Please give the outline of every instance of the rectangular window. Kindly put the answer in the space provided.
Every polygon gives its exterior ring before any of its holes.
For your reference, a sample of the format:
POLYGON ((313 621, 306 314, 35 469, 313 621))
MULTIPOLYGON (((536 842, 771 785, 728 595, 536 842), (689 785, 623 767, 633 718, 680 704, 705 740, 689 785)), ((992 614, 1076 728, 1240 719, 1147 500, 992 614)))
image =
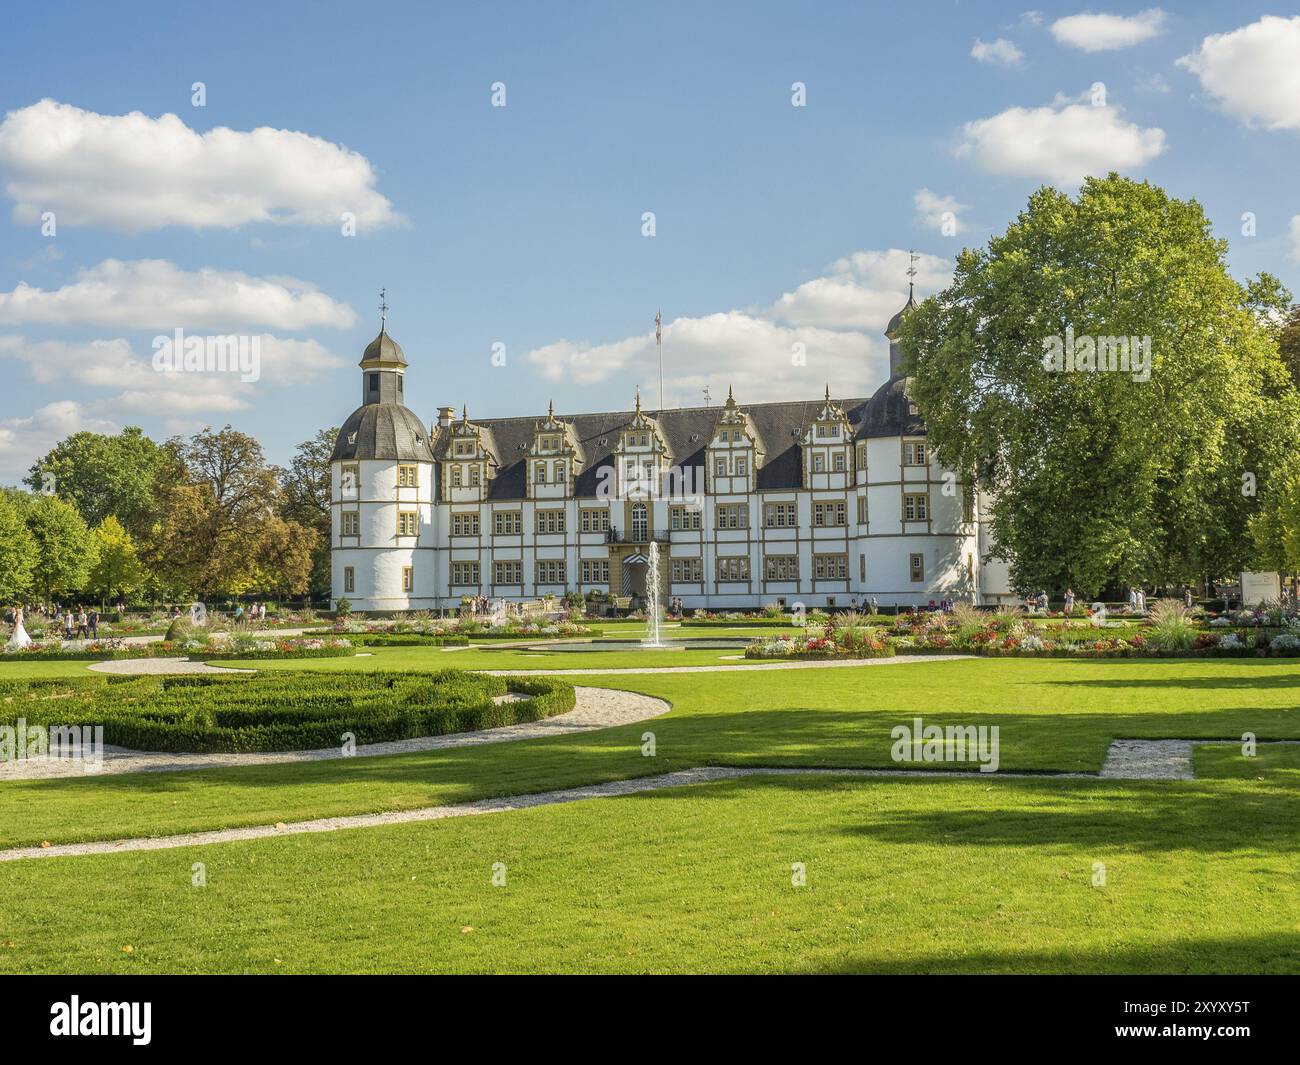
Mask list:
POLYGON ((452 536, 478 536, 480 529, 480 518, 477 512, 471 513, 453 513, 452 518, 452 536))
POLYGON ((493 569, 494 585, 522 585, 522 562, 518 560, 505 560, 493 562, 493 569))
POLYGON ((723 582, 744 582, 749 580, 749 558, 745 556, 718 558, 718 581, 723 582))
POLYGON ((450 470, 451 484, 452 487, 462 487, 462 467, 459 465, 453 465, 450 470))
POLYGON ((717 507, 717 529, 748 529, 748 504, 722 504, 717 507))
POLYGON ((461 587, 478 587, 480 582, 480 566, 478 562, 452 562, 451 567, 451 585, 461 587))
POLYGON ((669 517, 670 529, 674 531, 692 531, 701 529, 701 512, 700 508, 677 505, 669 507, 669 517))
POLYGON ((493 535, 520 535, 522 531, 522 511, 495 511, 493 517, 493 535))
POLYGON ((565 533, 565 512, 561 509, 547 509, 535 511, 535 530, 537 534, 560 533, 565 533))
POLYGON ((345 593, 353 593, 355 590, 355 574, 354 567, 346 566, 343 572, 343 589, 345 593))
POLYGON ((812 468, 814 473, 824 472, 825 468, 825 455, 821 452, 816 452, 813 456, 812 468))
POLYGON ((403 464, 398 466, 397 471, 397 483, 398 487, 418 487, 418 467, 413 464, 403 464))
POLYGON ((402 569, 401 588, 404 593, 410 593, 413 589, 413 568, 405 565, 402 569))
POLYGON ((737 456, 735 459, 735 471, 736 475, 742 477, 747 475, 747 461, 745 457, 737 456))
POLYGON ((727 474, 727 462, 725 457, 720 456, 715 458, 715 476, 724 478, 727 474))
POLYGON ((904 441, 904 466, 925 466, 927 462, 926 441, 904 441))
POLYGON ((769 581, 797 581, 799 577, 798 556, 764 556, 765 579, 769 581))
POLYGON ((868 524, 868 498, 864 495, 857 498, 857 520, 860 525, 864 525, 868 524))
POLYGON ((868 467, 868 463, 867 459, 868 451, 866 443, 858 446, 857 455, 857 463, 859 471, 866 472, 868 467))
POLYGON ((534 469, 534 479, 536 484, 543 484, 547 483, 547 468, 545 462, 536 462, 534 469))
POLYGON ((962 521, 966 524, 972 524, 975 520, 975 502, 974 493, 969 485, 964 487, 963 496, 963 512, 962 521))
POLYGON ((555 462, 553 465, 554 481, 558 484, 564 484, 566 480, 566 464, 563 462, 555 462))
POLYGON ((554 585, 566 585, 566 564, 564 560, 539 560, 537 563, 539 584, 554 585))
POLYGON ((346 464, 341 467, 340 478, 340 498, 344 500, 355 500, 359 498, 360 482, 359 464, 346 464))
POLYGON ((818 554, 813 557, 814 580, 847 580, 847 554, 818 554))
POLYGON ((833 470, 836 472, 845 472, 845 457, 843 452, 837 451, 833 456, 833 470))
POLYGON ((355 511, 342 511, 340 516, 341 520, 341 535, 346 536, 359 536, 359 512, 355 511))
POLYGON ((904 521, 924 521, 928 519, 928 494, 912 494, 904 494, 904 521))
POLYGON ((797 520, 797 504, 793 502, 784 502, 782 503, 772 503, 764 505, 764 522, 766 527, 773 528, 792 528, 796 526, 797 520))
POLYGON ((671 580, 673 584, 701 583, 703 579, 702 559, 696 558, 672 558, 671 563, 671 580))
POLYGON ((815 527, 834 526, 845 526, 847 522, 846 503, 842 501, 833 501, 829 502, 815 502, 813 506, 813 522, 815 527))
POLYGON ((599 585, 608 586, 610 577, 610 565, 608 559, 583 559, 580 563, 581 584, 586 585, 599 585))
POLYGON ((596 533, 609 531, 610 525, 610 518, 608 509, 604 508, 597 509, 584 509, 580 511, 580 531, 596 533))
POLYGON ((418 529, 418 516, 416 512, 412 511, 399 511, 397 518, 397 535, 402 536, 413 536, 417 535, 418 529))
POLYGON ((474 464, 469 467, 469 485, 476 488, 480 483, 480 469, 478 465, 474 464))
POLYGON ((924 561, 922 553, 912 553, 909 557, 909 570, 910 580, 917 582, 924 581, 924 561))
POLYGON ((866 580, 866 558, 865 554, 860 554, 859 558, 860 562, 860 581, 865 582, 866 580))

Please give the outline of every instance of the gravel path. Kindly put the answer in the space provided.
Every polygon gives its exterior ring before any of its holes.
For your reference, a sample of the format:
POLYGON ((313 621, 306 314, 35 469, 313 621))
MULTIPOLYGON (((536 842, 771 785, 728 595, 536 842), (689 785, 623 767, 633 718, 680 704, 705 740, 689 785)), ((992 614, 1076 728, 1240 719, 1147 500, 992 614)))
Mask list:
MULTIPOLYGON (((386 813, 326 818, 315 820, 159 837, 128 839, 0 850, 0 862, 28 859, 168 849, 306 833, 315 833, 453 818, 642 793, 669 788, 761 776, 809 776, 851 778, 872 777, 991 777, 976 771, 943 773, 921 770, 702 767, 659 775, 538 793, 386 813)), ((1056 778, 1097 779, 1088 774, 1055 774, 1056 778)), ((1043 778, 1043 774, 998 773, 999 777, 1028 777, 1043 778)))
MULTIPOLYGON (((1194 780, 1193 751, 1197 745, 1232 745, 1241 743, 1240 737, 1216 740, 1117 740, 1112 742, 1099 776, 1110 779, 1137 779, 1194 780)), ((1259 746, 1294 745, 1300 742, 1295 740, 1259 741, 1259 746)))
MULTIPOLYGON (((644 721, 667 713, 672 707, 667 701, 633 692, 587 687, 575 687, 576 703, 574 710, 539 721, 520 723, 486 730, 360 745, 350 757, 368 757, 472 746, 591 731, 644 721)), ((77 760, 15 761, 0 763, 0 781, 75 776, 98 776, 121 773, 185 771, 238 766, 284 764, 345 758, 339 747, 291 752, 223 753, 198 754, 138 751, 106 745, 101 766, 77 760)), ((524 696, 508 694, 495 701, 513 700, 524 696)))
POLYGON ((180 658, 141 658, 139 659, 119 659, 92 663, 87 668, 92 671, 120 675, 224 674, 255 674, 255 669, 213 666, 201 661, 192 661, 180 658))

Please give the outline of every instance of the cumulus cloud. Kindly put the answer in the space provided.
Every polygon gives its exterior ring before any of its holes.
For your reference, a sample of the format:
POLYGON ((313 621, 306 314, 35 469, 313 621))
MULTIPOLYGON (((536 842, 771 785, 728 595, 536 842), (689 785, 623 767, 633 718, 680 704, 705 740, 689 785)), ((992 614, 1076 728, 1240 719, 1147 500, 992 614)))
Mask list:
POLYGON ((951 195, 941 196, 932 192, 927 188, 920 188, 913 196, 918 222, 926 228, 941 232, 945 235, 955 235, 968 227, 959 219, 959 213, 966 209, 967 205, 960 203, 951 195))
POLYGON ((1000 37, 989 43, 977 38, 969 54, 979 62, 991 65, 1010 67, 1019 65, 1024 60, 1024 53, 1011 41, 1000 37))
POLYGON ((1247 124, 1270 130, 1300 130, 1300 16, 1288 18, 1267 16, 1231 32, 1207 36, 1196 51, 1179 59, 1178 64, 1199 78, 1202 89, 1214 99, 1221 110, 1247 124))
POLYGON ((966 123, 955 152, 986 172, 1046 179, 1062 184, 1075 184, 1089 175, 1139 168, 1165 151, 1165 131, 1154 127, 1145 129, 1123 119, 1119 108, 1058 100, 1048 106, 1034 108, 1012 107, 990 117, 966 123))
POLYGON ((134 233, 166 227, 233 228, 253 222, 304 225, 340 225, 344 212, 354 215, 358 232, 401 223, 391 203, 375 189, 376 173, 366 157, 341 145, 301 132, 265 127, 240 132, 222 126, 199 134, 174 113, 155 118, 136 111, 122 116, 103 115, 45 98, 37 103, 8 113, 0 126, 0 165, 17 224, 35 224, 46 211, 54 211, 59 224, 96 225, 134 233))
POLYGON ((110 259, 80 273, 74 281, 50 292, 22 283, 10 292, 0 292, 0 325, 32 324, 89 325, 142 329, 211 328, 229 332, 244 325, 292 331, 321 326, 345 328, 355 324, 356 314, 347 304, 337 302, 307 283, 291 278, 257 278, 238 272, 206 268, 189 272, 166 260, 123 261, 110 259))
POLYGON ((111 420, 99 417, 72 400, 63 400, 43 406, 29 416, 0 420, 0 479, 8 483, 18 483, 35 460, 49 451, 56 443, 75 432, 84 431, 103 433, 117 433, 121 427, 111 420))
POLYGON ((1059 43, 1088 52, 1097 52, 1127 48, 1157 37, 1164 32, 1166 15, 1160 8, 1152 8, 1132 16, 1087 12, 1058 19, 1050 27, 1051 34, 1059 43))
MULTIPOLYGON (((887 345, 882 334, 887 322, 906 300, 907 251, 862 251, 833 262, 822 275, 798 286, 767 305, 676 319, 663 324, 663 346, 667 401, 676 405, 698 406, 705 386, 716 400, 732 385, 741 404, 818 395, 827 381, 837 395, 869 395, 887 376, 887 345)), ((643 397, 657 397, 658 354, 652 330, 605 344, 563 340, 530 351, 525 359, 547 380, 592 385, 619 376, 643 387, 643 397)), ((917 281, 924 287, 944 285, 951 277, 951 263, 925 254, 919 258, 917 281)))

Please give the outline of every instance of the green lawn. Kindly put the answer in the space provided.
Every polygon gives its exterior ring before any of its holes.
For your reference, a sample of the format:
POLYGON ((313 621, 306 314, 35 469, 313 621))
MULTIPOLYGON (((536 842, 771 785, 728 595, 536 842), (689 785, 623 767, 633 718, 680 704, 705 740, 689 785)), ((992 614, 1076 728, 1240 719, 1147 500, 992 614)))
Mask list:
MULTIPOLYGON (((1123 737, 1235 738, 1250 730, 1263 739, 1300 738, 1300 663, 1283 659, 1123 660, 1080 661, 1008 659, 973 659, 946 663, 919 661, 828 670, 785 670, 760 673, 654 674, 581 678, 584 683, 635 690, 669 700, 674 711, 650 722, 586 734, 394 756, 290 765, 0 784, 0 847, 170 833, 425 806, 647 775, 700 765, 859 766, 892 767, 890 729, 921 715, 928 724, 999 725, 1003 770, 1096 772, 1112 739, 1123 737), (656 737, 655 757, 641 755, 642 736, 649 729, 656 737)), ((426 649, 393 649, 360 661, 387 669, 412 655, 442 665, 450 656, 426 649)), ((326 659, 294 664, 318 670, 357 668, 354 659, 326 659)))
POLYGON ((896 780, 758 779, 457 820, 153 852, 0 864, 0 972, 653 972, 674 971, 847 972, 1300 972, 1300 922, 1295 905, 1300 793, 1267 774, 1263 781, 1232 779, 1180 783, 1023 780, 896 780), (194 862, 205 863, 206 887, 192 886, 194 862), (492 887, 493 863, 504 863, 506 886, 492 887), (805 866, 806 886, 791 884, 795 862, 805 866), (1105 886, 1092 886, 1104 865, 1105 886))

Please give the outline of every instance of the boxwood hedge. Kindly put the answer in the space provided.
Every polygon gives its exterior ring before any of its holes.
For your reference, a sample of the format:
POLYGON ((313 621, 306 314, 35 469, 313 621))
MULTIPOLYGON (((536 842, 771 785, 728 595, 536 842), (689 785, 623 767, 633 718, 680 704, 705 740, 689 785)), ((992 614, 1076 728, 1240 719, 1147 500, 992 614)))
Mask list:
POLYGON ((469 731, 544 719, 574 708, 574 687, 556 678, 502 678, 445 670, 431 673, 405 672, 350 673, 286 671, 242 677, 213 675, 88 677, 29 680, 0 680, 0 724, 15 725, 20 718, 29 725, 103 725, 105 743, 141 750, 180 752, 244 752, 312 749, 341 746, 347 732, 360 744, 469 731), (498 703, 492 700, 511 691, 526 698, 498 703))

